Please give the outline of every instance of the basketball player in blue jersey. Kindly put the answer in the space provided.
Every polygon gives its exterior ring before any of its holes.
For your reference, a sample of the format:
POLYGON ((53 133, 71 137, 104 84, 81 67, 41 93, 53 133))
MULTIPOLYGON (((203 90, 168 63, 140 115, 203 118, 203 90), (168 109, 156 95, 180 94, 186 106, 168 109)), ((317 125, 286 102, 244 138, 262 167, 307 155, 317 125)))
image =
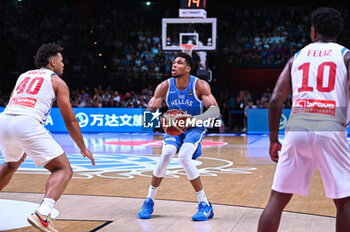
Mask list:
MULTIPOLYGON (((180 110, 189 114, 197 120, 205 120, 211 118, 218 118, 220 114, 217 102, 211 92, 210 86, 206 81, 198 79, 197 77, 190 75, 190 71, 194 68, 194 62, 191 56, 185 53, 179 53, 173 63, 172 70, 173 77, 159 84, 156 89, 154 95, 148 104, 148 110, 156 110, 160 108, 164 99, 170 110, 175 109, 180 110), (204 106, 208 109, 203 113, 204 106)), ((138 215, 140 219, 150 219, 153 211, 155 197, 159 186, 166 173, 166 169, 172 158, 177 151, 179 162, 185 170, 186 174, 196 193, 199 204, 198 211, 191 219, 195 221, 206 221, 214 216, 212 205, 208 201, 202 186, 198 170, 191 160, 198 158, 201 154, 201 142, 206 132, 206 128, 202 127, 191 127, 178 136, 165 135, 163 141, 162 153, 159 161, 153 173, 151 184, 149 188, 148 195, 138 215)))

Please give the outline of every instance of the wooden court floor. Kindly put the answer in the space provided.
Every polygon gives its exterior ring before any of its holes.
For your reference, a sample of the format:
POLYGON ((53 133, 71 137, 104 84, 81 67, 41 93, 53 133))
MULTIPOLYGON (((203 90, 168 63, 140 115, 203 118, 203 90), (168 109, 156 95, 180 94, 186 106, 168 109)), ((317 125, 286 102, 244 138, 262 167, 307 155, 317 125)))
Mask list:
MULTIPOLYGON (((95 154, 97 164, 95 169, 89 169, 87 161, 79 157, 77 149, 67 135, 63 134, 53 135, 63 147, 71 161, 74 172, 74 176, 63 195, 55 207, 60 213, 55 223, 60 231, 169 231, 256 231, 258 220, 261 213, 267 202, 270 192, 275 166, 268 156, 268 140, 266 135, 207 136, 203 142, 207 145, 202 147, 203 154, 196 162, 196 166, 200 170, 202 182, 209 201, 213 204, 215 214, 214 218, 206 222, 191 222, 191 216, 196 212, 197 202, 195 193, 186 177, 184 170, 179 165, 176 156, 169 166, 166 177, 159 188, 155 203, 155 210, 151 220, 141 220, 136 217, 148 192, 153 168, 161 153, 160 142, 162 135, 146 136, 138 135, 98 134, 83 134, 89 147, 95 154)), ((309 196, 294 196, 282 217, 280 231, 335 231, 335 209, 331 200, 325 197, 320 174, 316 171, 311 180, 309 196)), ((32 168, 29 159, 13 178, 11 182, 0 194, 0 199, 4 199, 40 203, 44 192, 44 187, 48 174, 44 170, 32 168)), ((25 227, 7 231, 36 231, 29 227, 25 227)))

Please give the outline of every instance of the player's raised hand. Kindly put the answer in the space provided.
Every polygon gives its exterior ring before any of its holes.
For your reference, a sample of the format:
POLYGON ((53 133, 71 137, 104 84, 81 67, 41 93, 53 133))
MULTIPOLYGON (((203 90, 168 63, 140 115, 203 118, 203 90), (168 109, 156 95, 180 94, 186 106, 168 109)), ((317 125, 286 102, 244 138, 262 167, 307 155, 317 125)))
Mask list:
POLYGON ((90 159, 91 160, 91 164, 95 166, 95 163, 93 155, 86 147, 85 149, 83 149, 80 151, 84 158, 85 157, 86 157, 90 159))
POLYGON ((279 157, 278 152, 279 151, 281 150, 281 146, 282 146, 280 142, 278 141, 272 141, 270 142, 269 153, 271 158, 274 162, 278 162, 279 157))

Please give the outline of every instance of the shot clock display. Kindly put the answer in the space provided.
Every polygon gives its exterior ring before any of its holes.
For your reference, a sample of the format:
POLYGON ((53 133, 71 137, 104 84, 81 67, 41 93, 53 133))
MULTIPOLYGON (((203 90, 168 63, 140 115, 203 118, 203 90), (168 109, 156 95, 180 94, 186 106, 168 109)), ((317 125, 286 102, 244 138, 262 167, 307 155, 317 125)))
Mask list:
POLYGON ((180 0, 180 8, 183 9, 205 9, 206 7, 206 0, 180 0))

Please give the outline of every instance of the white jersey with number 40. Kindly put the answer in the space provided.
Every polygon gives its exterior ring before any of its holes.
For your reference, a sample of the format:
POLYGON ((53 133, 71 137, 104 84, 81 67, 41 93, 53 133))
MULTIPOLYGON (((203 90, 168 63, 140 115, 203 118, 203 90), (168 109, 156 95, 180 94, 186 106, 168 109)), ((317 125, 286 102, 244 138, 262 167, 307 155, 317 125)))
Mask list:
POLYGON ((51 78, 55 73, 50 70, 41 68, 43 69, 31 70, 26 72, 20 75, 17 81, 11 97, 9 102, 4 111, 5 114, 9 114, 22 115, 30 116, 38 120, 43 124, 51 111, 52 104, 55 99, 55 94, 52 85, 51 78))
POLYGON ((349 85, 348 72, 344 60, 344 56, 348 49, 336 43, 328 42, 316 42, 308 45, 295 54, 291 72, 293 96, 293 108, 291 114, 291 118, 296 118, 312 120, 331 120, 345 125, 347 120, 347 112, 349 101, 349 85))

